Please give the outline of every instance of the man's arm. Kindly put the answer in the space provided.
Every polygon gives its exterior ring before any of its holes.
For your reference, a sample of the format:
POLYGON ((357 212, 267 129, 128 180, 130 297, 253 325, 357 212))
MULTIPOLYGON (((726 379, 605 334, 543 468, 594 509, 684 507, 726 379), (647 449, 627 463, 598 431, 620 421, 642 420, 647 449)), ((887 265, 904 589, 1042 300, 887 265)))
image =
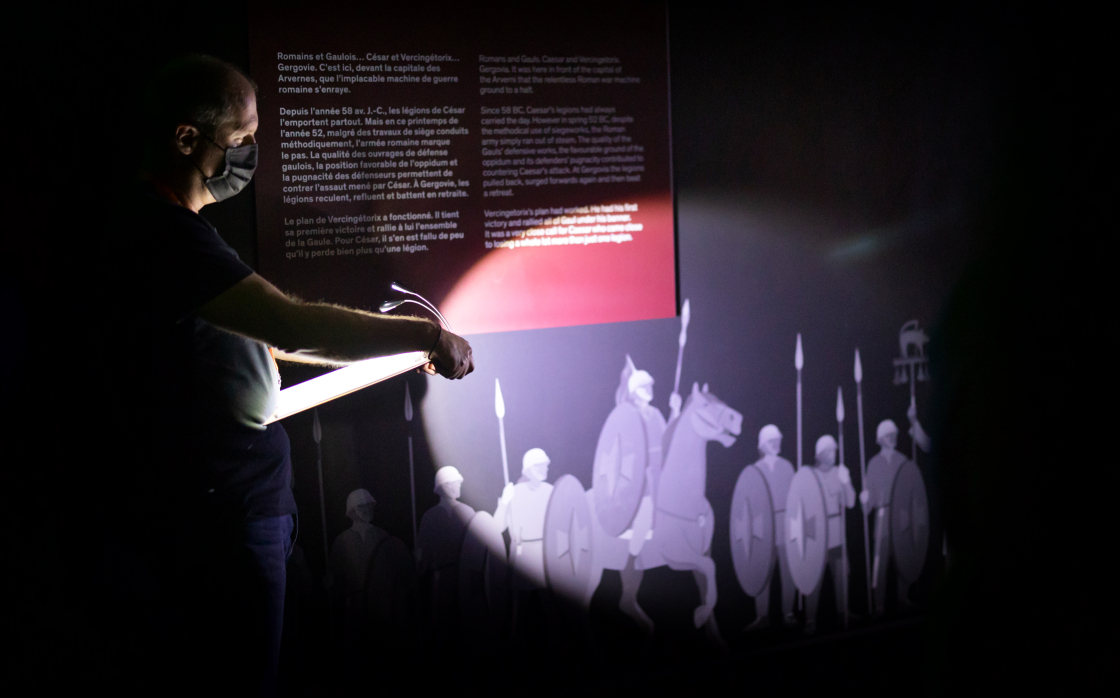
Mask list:
POLYGON ((469 344, 461 338, 425 319, 379 315, 326 304, 301 302, 284 294, 255 272, 199 309, 198 316, 220 328, 258 340, 280 350, 281 358, 333 364, 344 364, 365 359, 414 351, 428 352, 437 372, 449 378, 461 378, 473 371, 473 360, 469 344))

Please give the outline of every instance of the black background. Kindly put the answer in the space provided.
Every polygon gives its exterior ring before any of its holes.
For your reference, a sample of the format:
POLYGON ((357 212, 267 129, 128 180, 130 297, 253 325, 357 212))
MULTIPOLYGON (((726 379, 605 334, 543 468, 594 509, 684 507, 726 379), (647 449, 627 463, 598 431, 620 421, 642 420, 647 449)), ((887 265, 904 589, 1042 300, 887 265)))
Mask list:
MULTIPOLYGON (((938 313, 932 429, 946 465, 935 483, 961 563, 931 594, 925 625, 882 626, 850 635, 760 647, 743 646, 718 661, 668 644, 683 660, 639 679, 610 666, 597 686, 721 690, 721 685, 779 690, 949 691, 1078 682, 1094 673, 1093 641, 1078 622, 1112 628, 1097 566, 1114 546, 1104 543, 1087 563, 1077 543, 1093 539, 1093 507, 1080 486, 1099 456, 1102 408, 1090 397, 1106 390, 1111 317, 1093 309, 1111 275, 1099 269, 1116 178, 1093 165, 1111 160, 1114 139, 1100 103, 1104 20, 1069 7, 1031 15, 1011 6, 980 9, 929 5, 883 8, 748 7, 733 11, 700 3, 669 4, 675 181, 682 196, 737 193, 830 220, 820 244, 842 244, 856 230, 881 230, 880 244, 894 244, 894 222, 912 220, 914 211, 953 210, 953 233, 936 235, 931 265, 950 258, 966 272, 930 270, 909 246, 916 273, 959 278, 938 313)), ((97 560, 97 473, 113 466, 113 450, 128 437, 128 414, 98 411, 97 382, 128 369, 128 347, 113 344, 114 308, 129 301, 100 295, 90 253, 112 222, 102 218, 104 204, 131 179, 139 154, 138 101, 144 82, 165 59, 193 50, 247 65, 247 12, 241 3, 198 7, 62 4, 22 8, 7 20, 4 299, 4 454, 0 494, 3 498, 6 614, 14 641, 3 652, 19 685, 98 684, 114 660, 88 621, 82 569, 97 560)), ((252 192, 205 211, 247 262, 256 264, 252 192)), ((297 498, 308 522, 318 516, 297 475, 297 498)), ((362 398, 374 412, 397 413, 372 390, 362 398)), ((319 532, 311 522, 303 535, 311 561, 319 532)), ((483 675, 502 687, 504 660, 483 675)), ((395 670, 383 666, 377 680, 390 681, 395 670)), ((401 679, 414 682, 417 673, 403 666, 401 679)), ((558 680, 557 689, 592 690, 558 680)))

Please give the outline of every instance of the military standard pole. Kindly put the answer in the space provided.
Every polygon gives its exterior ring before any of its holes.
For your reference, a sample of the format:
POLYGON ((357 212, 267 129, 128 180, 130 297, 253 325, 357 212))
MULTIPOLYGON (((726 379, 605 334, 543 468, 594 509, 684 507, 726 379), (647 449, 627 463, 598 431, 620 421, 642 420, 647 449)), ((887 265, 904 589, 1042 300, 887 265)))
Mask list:
MULTIPOLYGON (((855 351, 854 376, 857 387, 857 417, 859 438, 861 482, 860 487, 861 491, 867 489, 866 474, 866 457, 864 423, 862 403, 862 382, 863 372, 858 347, 855 351)), ((868 612, 870 616, 873 611, 872 584, 870 558, 869 531, 867 517, 867 513, 861 501, 861 515, 864 537, 865 561, 868 612)))
POLYGON ((414 465, 413 442, 411 431, 411 423, 413 415, 413 409, 408 381, 406 382, 404 414, 408 427, 408 442, 410 485, 412 508, 412 518, 413 544, 415 549, 418 543, 417 512, 414 465))
MULTIPOLYGON (((910 388, 910 405, 916 409, 916 387, 915 364, 911 364, 909 368, 910 388)), ((917 439, 912 436, 911 440, 912 444, 912 460, 916 465, 917 439)), ((913 426, 910 431, 914 431, 913 426)))
POLYGON ((802 423, 802 370, 804 361, 802 347, 801 334, 798 332, 797 336, 795 354, 795 365, 797 372, 797 397, 796 401, 797 413, 797 419, 796 423, 797 431, 797 469, 801 468, 803 464, 803 446, 802 423))
POLYGON ((506 441, 504 430, 504 424, 505 408, 504 399, 500 387, 499 379, 495 378, 495 410, 499 423, 500 439, 504 482, 507 486, 510 482, 506 441))

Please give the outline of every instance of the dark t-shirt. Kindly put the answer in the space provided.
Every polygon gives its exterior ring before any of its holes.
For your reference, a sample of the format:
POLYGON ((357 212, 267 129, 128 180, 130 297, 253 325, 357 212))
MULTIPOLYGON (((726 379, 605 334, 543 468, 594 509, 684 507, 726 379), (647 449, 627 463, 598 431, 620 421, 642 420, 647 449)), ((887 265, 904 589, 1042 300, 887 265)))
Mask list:
POLYGON ((135 426, 125 458, 131 496, 191 509, 201 506, 233 518, 274 516, 296 513, 290 486, 291 468, 288 438, 280 424, 263 425, 276 406, 280 375, 266 345, 215 327, 195 315, 198 309, 252 273, 206 219, 157 195, 151 187, 141 186, 122 201, 118 226, 107 241, 105 269, 113 297, 109 304, 120 312, 122 354, 128 362, 117 375, 115 391, 126 420, 135 426))

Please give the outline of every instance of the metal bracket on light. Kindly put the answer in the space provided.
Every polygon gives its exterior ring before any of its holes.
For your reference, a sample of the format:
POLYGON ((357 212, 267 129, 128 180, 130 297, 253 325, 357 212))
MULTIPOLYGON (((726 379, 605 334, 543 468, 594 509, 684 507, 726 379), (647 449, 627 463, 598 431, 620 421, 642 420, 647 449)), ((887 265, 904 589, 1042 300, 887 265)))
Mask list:
POLYGON ((409 299, 404 299, 382 302, 379 307, 379 312, 383 313, 387 313, 395 309, 405 303, 411 303, 419 305, 433 312, 439 319, 446 329, 453 331, 446 319, 428 300, 419 294, 409 290, 395 282, 391 284, 391 288, 396 291, 414 296, 419 299, 419 302, 409 299))

